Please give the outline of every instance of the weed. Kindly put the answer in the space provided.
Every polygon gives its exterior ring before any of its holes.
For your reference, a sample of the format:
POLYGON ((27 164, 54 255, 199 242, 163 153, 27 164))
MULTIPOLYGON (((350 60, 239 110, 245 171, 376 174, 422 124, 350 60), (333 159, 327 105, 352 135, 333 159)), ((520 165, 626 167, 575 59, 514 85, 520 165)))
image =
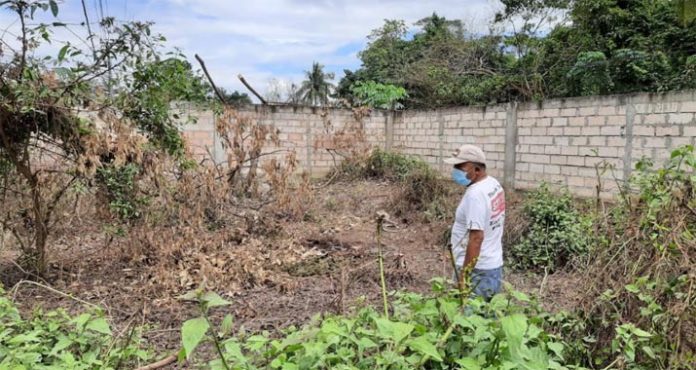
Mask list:
POLYGON ((63 311, 35 312, 30 319, 24 320, 0 286, 0 369, 114 369, 131 366, 140 361, 147 361, 151 355, 142 348, 139 335, 141 328, 130 327, 125 337, 114 336, 108 323, 101 312, 83 313, 73 318, 63 311))
POLYGON ((550 272, 563 267, 570 262, 579 258, 586 258, 590 252, 591 240, 589 232, 593 223, 589 217, 581 215, 575 207, 572 197, 567 190, 557 193, 553 193, 547 184, 542 184, 538 189, 530 193, 523 206, 524 215, 528 226, 520 240, 506 248, 508 265, 521 269, 538 269, 550 272))

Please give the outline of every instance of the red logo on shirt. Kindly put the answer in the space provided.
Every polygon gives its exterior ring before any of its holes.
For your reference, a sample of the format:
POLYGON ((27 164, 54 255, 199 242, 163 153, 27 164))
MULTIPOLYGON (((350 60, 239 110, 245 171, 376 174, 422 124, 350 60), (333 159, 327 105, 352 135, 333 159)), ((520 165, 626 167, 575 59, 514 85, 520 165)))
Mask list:
POLYGON ((505 201, 504 192, 501 191, 492 199, 491 204, 492 211, 491 218, 494 218, 500 215, 505 212, 506 206, 505 201))

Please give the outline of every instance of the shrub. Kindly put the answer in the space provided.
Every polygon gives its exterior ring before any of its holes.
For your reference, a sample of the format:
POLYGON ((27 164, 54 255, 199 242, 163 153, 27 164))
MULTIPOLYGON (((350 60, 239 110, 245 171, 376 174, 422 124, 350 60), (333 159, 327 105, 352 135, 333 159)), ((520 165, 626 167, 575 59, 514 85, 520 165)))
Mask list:
POLYGON ((109 325, 100 313, 84 313, 72 318, 63 311, 37 312, 28 320, 23 319, 14 304, 0 287, 0 369, 102 369, 133 368, 137 360, 146 360, 151 356, 140 347, 139 329, 133 328, 122 338, 113 337, 109 325))
POLYGON ((212 292, 199 296, 202 316, 188 321, 182 326, 183 350, 179 357, 191 358, 200 342, 211 342, 217 350, 217 358, 210 361, 209 366, 214 369, 403 369, 548 369, 580 369, 580 367, 562 365, 575 360, 564 356, 566 344, 544 330, 546 322, 536 304, 523 294, 513 291, 511 296, 498 295, 487 305, 476 299, 463 307, 459 296, 443 291, 443 281, 436 281, 434 285, 439 291, 436 297, 427 297, 414 293, 396 293, 396 299, 392 303, 393 315, 390 319, 370 308, 364 308, 352 315, 317 318, 301 329, 290 327, 278 338, 273 338, 264 333, 252 335, 233 333, 232 317, 227 316, 218 327, 212 327, 208 309, 230 304, 212 292))
POLYGON ((390 207, 394 214, 400 216, 413 212, 423 212, 426 220, 431 221, 442 218, 452 213, 451 207, 447 202, 450 192, 444 179, 424 161, 420 158, 378 149, 373 150, 366 158, 354 157, 348 158, 339 165, 330 176, 348 180, 369 179, 390 181, 400 185, 401 189, 390 201, 390 207))
POLYGON ((553 271, 564 266, 576 258, 588 256, 590 246, 590 238, 589 229, 591 225, 591 219, 581 215, 575 207, 571 196, 567 190, 557 194, 552 192, 547 184, 543 184, 530 194, 523 207, 523 213, 528 221, 528 228, 519 242, 506 248, 510 265, 520 269, 529 269, 553 271))

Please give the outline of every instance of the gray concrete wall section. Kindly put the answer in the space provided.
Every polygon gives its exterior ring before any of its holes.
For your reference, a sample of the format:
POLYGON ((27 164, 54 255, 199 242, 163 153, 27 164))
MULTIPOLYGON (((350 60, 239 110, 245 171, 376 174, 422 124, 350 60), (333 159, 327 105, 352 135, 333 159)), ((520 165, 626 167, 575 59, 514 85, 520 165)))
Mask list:
MULTIPOLYGON (((668 159, 672 150, 684 144, 696 144, 696 91, 685 91, 665 94, 640 94, 554 99, 540 102, 512 103, 480 107, 462 107, 433 110, 374 111, 357 122, 352 110, 283 106, 256 106, 240 112, 261 122, 273 125, 281 131, 281 148, 295 151, 300 164, 315 175, 325 173, 334 165, 333 158, 326 150, 330 133, 355 124, 362 124, 369 144, 420 157, 444 174, 450 171, 441 160, 464 142, 481 146, 487 155, 491 174, 501 179, 507 188, 524 189, 535 188, 542 181, 569 188, 573 193, 583 196, 595 196, 598 179, 603 183, 602 196, 609 197, 616 193, 619 182, 627 180, 638 161, 645 156, 659 165, 668 159)), ((214 118, 211 112, 197 112, 199 124, 185 127, 185 133, 196 155, 212 154, 216 162, 220 163, 226 158, 214 129, 214 118)))

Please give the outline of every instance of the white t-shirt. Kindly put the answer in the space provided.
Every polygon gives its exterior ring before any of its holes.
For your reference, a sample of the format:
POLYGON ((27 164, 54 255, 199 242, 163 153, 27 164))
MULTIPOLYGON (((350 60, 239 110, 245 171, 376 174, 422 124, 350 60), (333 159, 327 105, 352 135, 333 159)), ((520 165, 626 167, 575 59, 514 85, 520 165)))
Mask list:
POLYGON ((478 261, 475 268, 480 269, 494 269, 503 265, 502 239, 505 214, 505 197, 503 188, 495 178, 488 176, 487 178, 468 187, 457 209, 451 235, 451 241, 456 264, 461 267, 464 263, 468 242, 469 230, 483 230, 484 236, 478 261))

